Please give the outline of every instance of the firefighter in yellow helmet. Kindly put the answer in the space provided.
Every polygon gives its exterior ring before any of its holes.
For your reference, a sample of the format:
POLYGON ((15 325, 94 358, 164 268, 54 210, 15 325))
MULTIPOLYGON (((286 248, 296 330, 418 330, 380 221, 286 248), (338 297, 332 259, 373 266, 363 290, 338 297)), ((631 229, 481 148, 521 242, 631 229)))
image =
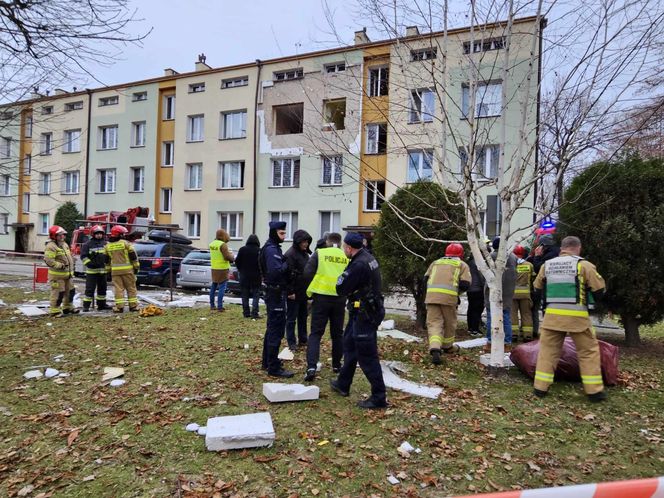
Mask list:
POLYGON ((138 273, 139 263, 136 252, 132 244, 123 239, 129 231, 123 226, 117 225, 112 227, 108 243, 105 247, 105 252, 107 259, 107 272, 111 273, 114 290, 115 306, 112 310, 117 313, 123 313, 125 302, 129 307, 129 311, 138 311, 138 303, 135 274, 138 273), (127 295, 127 299, 125 299, 125 290, 127 295))
POLYGON ((68 244, 65 241, 66 230, 60 226, 54 225, 48 229, 49 238, 44 251, 44 260, 48 268, 49 282, 51 287, 50 300, 50 309, 49 311, 52 316, 60 317, 64 315, 77 313, 80 311, 75 309, 72 302, 75 291, 73 282, 74 270, 74 264, 68 244))
POLYGON ((517 258, 517 263, 516 267, 517 277, 511 311, 512 335, 512 343, 520 339, 526 342, 533 340, 532 289, 532 283, 535 277, 533 264, 525 260, 526 254, 526 248, 518 244, 512 251, 517 258))
POLYGON ((540 328, 540 347, 537 360, 534 384, 534 394, 539 397, 544 397, 553 381, 556 367, 559 360, 565 336, 569 333, 575 342, 583 386, 590 401, 598 402, 607 398, 602 379, 599 345, 590 320, 589 311, 604 295, 605 283, 593 264, 580 257, 581 249, 581 240, 576 237, 570 236, 563 239, 559 256, 547 261, 541 269, 534 283, 535 290, 544 290, 545 315, 540 328))
POLYGON ((444 257, 433 262, 429 267, 425 275, 427 279, 427 288, 425 300, 427 311, 427 323, 430 353, 432 357, 432 363, 436 365, 441 364, 441 346, 444 353, 451 353, 455 351, 454 342, 457 323, 457 307, 460 293, 464 292, 470 287, 471 277, 469 266, 462 259, 464 252, 463 247, 457 243, 452 243, 447 246, 444 257))

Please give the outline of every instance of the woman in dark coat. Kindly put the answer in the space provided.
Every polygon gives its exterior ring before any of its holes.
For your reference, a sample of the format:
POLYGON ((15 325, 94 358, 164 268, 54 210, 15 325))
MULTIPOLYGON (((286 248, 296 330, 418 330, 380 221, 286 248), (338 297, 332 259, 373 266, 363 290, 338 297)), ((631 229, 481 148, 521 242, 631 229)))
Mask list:
POLYGON ((307 328, 307 321, 308 315, 306 290, 307 283, 303 276, 304 270, 311 253, 310 246, 313 238, 304 230, 297 230, 293 235, 293 243, 284 256, 289 268, 289 275, 287 289, 287 309, 286 336, 289 348, 294 352, 298 346, 304 346, 307 342, 308 335, 307 328), (297 338, 294 334, 297 321, 297 338))

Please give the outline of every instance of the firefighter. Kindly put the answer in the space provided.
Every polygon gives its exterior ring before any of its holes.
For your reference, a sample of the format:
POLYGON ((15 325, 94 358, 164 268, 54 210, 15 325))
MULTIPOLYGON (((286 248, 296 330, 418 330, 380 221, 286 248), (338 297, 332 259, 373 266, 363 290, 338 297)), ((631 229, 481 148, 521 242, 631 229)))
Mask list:
POLYGON ((48 229, 49 240, 46 244, 44 255, 44 260, 48 268, 49 282, 51 287, 50 302, 50 315, 56 317, 60 317, 64 315, 79 313, 79 310, 75 309, 72 302, 75 289, 73 282, 74 270, 74 262, 68 245, 64 240, 67 233, 65 229, 57 225, 53 225, 48 229))
POLYGON ((425 301, 427 312, 427 324, 429 340, 429 346, 433 364, 437 365, 441 364, 441 350, 446 353, 451 353, 459 349, 453 346, 457 323, 457 307, 460 293, 465 292, 470 286, 472 279, 469 267, 462 259, 464 252, 462 245, 457 243, 452 243, 447 246, 444 257, 433 262, 429 267, 425 275, 427 286, 425 301))
POLYGON ((517 258, 517 264, 516 266, 517 278, 514 296, 512 301, 511 320, 513 333, 512 340, 514 343, 519 338, 526 342, 531 341, 533 337, 532 290, 532 282, 534 278, 534 271, 533 264, 525 260, 526 254, 526 248, 518 244, 512 251, 517 258), (519 315, 521 323, 519 327, 519 315))
POLYGON ((99 225, 94 225, 91 230, 91 238, 81 247, 81 259, 86 271, 86 281, 85 294, 83 298, 83 311, 88 313, 93 305, 96 289, 96 300, 97 310, 102 311, 108 309, 106 302, 107 280, 105 247, 107 243, 105 239, 105 231, 103 227, 99 225))
POLYGON ((594 265, 580 257, 581 249, 581 240, 571 235, 562 240, 560 256, 547 261, 541 269, 534 283, 535 291, 544 290, 545 315, 540 328, 540 347, 537 360, 534 384, 534 394, 539 397, 544 397, 553 381, 556 367, 559 360, 565 336, 568 332, 575 343, 583 386, 590 401, 598 402, 607 398, 602 379, 599 345, 589 315, 589 309, 603 298, 605 287, 604 279, 597 271, 594 265))
POLYGON ((112 310, 116 313, 122 313, 124 310, 124 305, 126 301, 129 307, 129 311, 138 311, 138 302, 136 284, 136 274, 138 273, 139 263, 137 255, 133 245, 123 239, 129 231, 123 226, 117 225, 112 227, 110 234, 109 241, 105 246, 106 262, 107 266, 105 270, 110 271, 114 288, 115 306, 112 310), (125 290, 127 294, 127 298, 125 301, 125 290))

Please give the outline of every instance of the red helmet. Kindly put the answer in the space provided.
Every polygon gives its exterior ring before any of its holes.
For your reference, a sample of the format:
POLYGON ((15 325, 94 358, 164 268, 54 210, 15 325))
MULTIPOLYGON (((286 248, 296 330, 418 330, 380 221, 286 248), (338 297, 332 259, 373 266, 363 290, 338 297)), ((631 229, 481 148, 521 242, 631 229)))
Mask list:
POLYGON ((94 236, 97 233, 105 233, 105 232, 104 228, 100 225, 96 225, 91 228, 91 232, 94 236))
POLYGON ((116 225, 112 227, 111 232, 110 231, 111 236, 121 238, 127 234, 128 230, 123 226, 119 225, 116 225))
POLYGON ((445 251, 445 256, 448 257, 457 257, 461 258, 464 254, 464 250, 462 245, 457 243, 452 243, 447 246, 447 247, 445 251))
POLYGON ((518 245, 513 249, 513 253, 519 258, 524 259, 526 255, 526 250, 524 246, 518 245))
POLYGON ((57 235, 63 234, 67 234, 67 231, 63 228, 62 227, 57 225, 54 225, 49 228, 48 233, 50 239, 55 240, 57 235))

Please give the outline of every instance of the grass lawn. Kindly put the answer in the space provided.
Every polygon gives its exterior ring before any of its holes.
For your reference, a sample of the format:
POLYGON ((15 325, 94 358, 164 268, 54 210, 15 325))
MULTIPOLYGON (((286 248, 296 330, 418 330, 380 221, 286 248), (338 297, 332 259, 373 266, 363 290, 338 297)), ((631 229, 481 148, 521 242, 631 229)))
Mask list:
MULTIPOLYGON (((271 405, 262 396, 262 383, 271 380, 259 369, 264 322, 244 320, 237 305, 224 314, 212 314, 206 309, 168 310, 163 317, 141 318, 134 314, 27 320, 15 314, 11 305, 32 298, 44 299, 44 294, 25 294, 23 289, 2 287, 0 297, 9 305, 0 309, 0 453, 0 496, 17 496, 20 490, 32 489, 28 496, 159 496, 438 496, 657 476, 664 474, 664 397, 663 386, 664 327, 644 329, 644 348, 621 351, 622 385, 610 389, 608 403, 589 405, 578 384, 555 383, 550 396, 542 400, 531 397, 531 381, 516 371, 501 379, 487 379, 477 361, 477 350, 447 359, 441 368, 431 366, 425 346, 381 339, 382 358, 403 360, 410 368, 408 378, 442 386, 445 390, 438 400, 418 398, 394 391, 388 393, 391 406, 387 411, 365 412, 354 406, 369 389, 359 368, 350 398, 342 398, 330 391, 329 339, 324 342, 322 357, 325 366, 317 381, 322 393, 319 402, 271 405), (205 451, 203 438, 185 431, 184 426, 192 421, 204 425, 208 417, 249 413, 269 410, 278 436, 272 448, 214 453, 205 451), (21 375, 32 365, 48 365, 71 374, 59 384, 51 380, 24 380, 21 375), (126 385, 117 388, 101 385, 104 366, 124 366, 126 385), (403 459, 396 450, 404 440, 423 451, 403 459), (386 479, 392 473, 402 482, 394 487, 386 479), (53 362, 54 355, 65 355, 60 363, 53 362)), ((291 365, 300 383, 305 370, 304 353, 299 351, 291 365)), ((398 327, 410 326, 399 318, 398 327)))

